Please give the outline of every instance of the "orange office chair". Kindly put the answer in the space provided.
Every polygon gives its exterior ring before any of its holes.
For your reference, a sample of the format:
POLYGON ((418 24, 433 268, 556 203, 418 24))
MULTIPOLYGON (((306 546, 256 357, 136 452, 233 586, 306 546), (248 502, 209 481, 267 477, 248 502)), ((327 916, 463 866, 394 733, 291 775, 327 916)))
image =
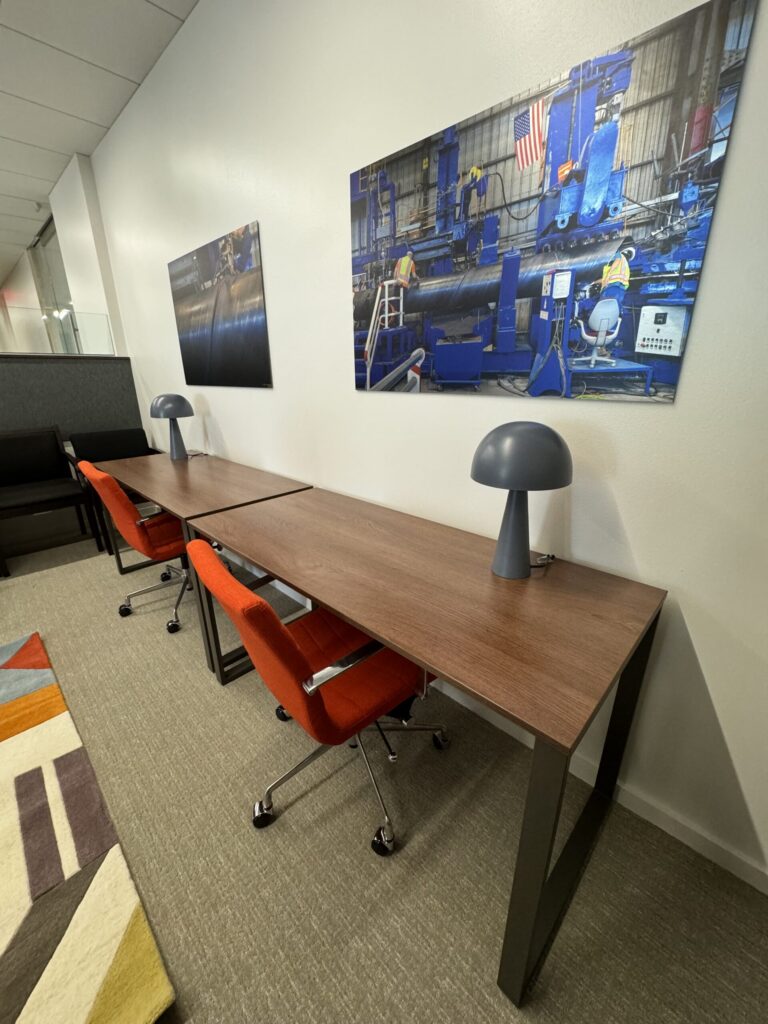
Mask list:
POLYGON ((191 588, 188 571, 188 563, 180 521, 175 516, 164 512, 143 518, 137 508, 114 478, 98 469, 90 462, 84 460, 77 463, 77 468, 93 487, 108 510, 116 528, 129 545, 153 561, 163 561, 167 559, 181 559, 181 568, 168 563, 160 577, 160 583, 128 594, 118 610, 123 618, 133 612, 132 601, 138 596, 178 584, 179 590, 171 618, 165 625, 169 633, 176 633, 181 627, 178 610, 186 590, 191 588))
POLYGON ((370 727, 381 731, 431 731, 436 748, 445 749, 450 741, 443 725, 407 724, 411 702, 416 694, 423 694, 429 681, 425 671, 325 609, 316 609, 284 625, 270 605, 233 578, 207 542, 197 539, 187 545, 188 554, 202 583, 212 592, 232 620, 257 670, 282 707, 318 744, 310 754, 270 785, 254 807, 253 825, 260 830, 274 821, 272 793, 331 748, 355 740, 374 790, 383 816, 383 824, 377 829, 370 846, 381 857, 393 852, 396 843, 393 827, 373 774, 362 739, 362 732, 370 727), (386 714, 401 718, 400 722, 382 725, 377 720, 386 714))

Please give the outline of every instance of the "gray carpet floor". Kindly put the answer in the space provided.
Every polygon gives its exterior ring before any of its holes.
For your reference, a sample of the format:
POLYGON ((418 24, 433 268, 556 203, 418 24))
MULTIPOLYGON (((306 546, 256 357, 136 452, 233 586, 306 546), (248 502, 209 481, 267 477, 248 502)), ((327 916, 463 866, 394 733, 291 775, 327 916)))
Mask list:
MULTIPOLYGON (((251 804, 265 784, 309 751, 310 743, 295 724, 276 721, 273 698, 253 672, 222 689, 206 668, 192 599, 183 605, 184 629, 172 637, 165 632, 169 591, 139 601, 132 617, 120 620, 115 611, 125 591, 154 581, 154 568, 120 579, 111 560, 100 555, 25 574, 23 560, 11 564, 17 575, 0 583, 0 641, 39 629, 100 781, 179 999, 167 1020, 200 1024, 361 1024, 365 1022, 490 1022, 764 1024, 768 1010, 768 899, 625 809, 614 809, 528 1005, 519 1011, 499 993, 495 980, 530 759, 529 750, 438 693, 417 708, 418 718, 446 720, 454 740, 448 752, 435 752, 427 735, 402 738, 397 765, 388 764, 383 747, 372 738, 368 746, 403 847, 384 861, 368 849, 379 817, 357 753, 346 748, 331 752, 277 794, 278 821, 260 833, 250 825, 251 804)), ((567 792, 566 817, 575 818, 586 789, 575 779, 567 792)))

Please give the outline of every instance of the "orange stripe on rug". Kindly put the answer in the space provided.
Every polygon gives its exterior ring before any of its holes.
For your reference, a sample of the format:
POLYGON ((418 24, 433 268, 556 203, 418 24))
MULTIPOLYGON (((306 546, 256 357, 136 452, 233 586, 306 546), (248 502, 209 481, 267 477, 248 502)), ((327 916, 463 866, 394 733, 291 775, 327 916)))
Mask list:
POLYGON ((52 684, 10 701, 0 707, 0 742, 46 721, 68 710, 58 684, 52 684))

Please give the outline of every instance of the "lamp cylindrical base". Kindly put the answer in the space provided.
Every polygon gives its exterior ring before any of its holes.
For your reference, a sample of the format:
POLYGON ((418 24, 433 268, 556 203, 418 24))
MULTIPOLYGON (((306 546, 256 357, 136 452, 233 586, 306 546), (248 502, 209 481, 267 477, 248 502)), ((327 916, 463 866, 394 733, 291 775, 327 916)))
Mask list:
POLYGON ((528 512, 528 491, 509 491, 491 570, 498 576, 509 579, 522 579, 530 576, 530 554, 528 512))
POLYGON ((170 456, 171 460, 186 460, 188 456, 181 432, 176 418, 169 418, 170 434, 170 456))

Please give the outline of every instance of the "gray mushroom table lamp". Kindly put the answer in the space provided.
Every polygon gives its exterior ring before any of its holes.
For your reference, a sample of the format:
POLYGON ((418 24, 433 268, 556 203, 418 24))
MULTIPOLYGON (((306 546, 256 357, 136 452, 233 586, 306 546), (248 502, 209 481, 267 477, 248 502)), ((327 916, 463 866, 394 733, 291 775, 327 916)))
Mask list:
POLYGON ((157 396, 152 402, 150 409, 150 416, 154 418, 165 418, 169 420, 170 432, 170 459, 175 460, 186 460, 188 456, 178 423, 176 418, 194 416, 194 411, 189 401, 182 395, 168 393, 157 396))
POLYGON ((557 489, 569 485, 572 480, 572 461, 568 446, 558 433, 544 424, 526 421, 516 421, 494 428, 480 443, 473 458, 471 476, 476 482, 509 490, 492 566, 494 574, 509 579, 522 579, 530 576, 530 549, 528 519, 528 491, 557 489))

